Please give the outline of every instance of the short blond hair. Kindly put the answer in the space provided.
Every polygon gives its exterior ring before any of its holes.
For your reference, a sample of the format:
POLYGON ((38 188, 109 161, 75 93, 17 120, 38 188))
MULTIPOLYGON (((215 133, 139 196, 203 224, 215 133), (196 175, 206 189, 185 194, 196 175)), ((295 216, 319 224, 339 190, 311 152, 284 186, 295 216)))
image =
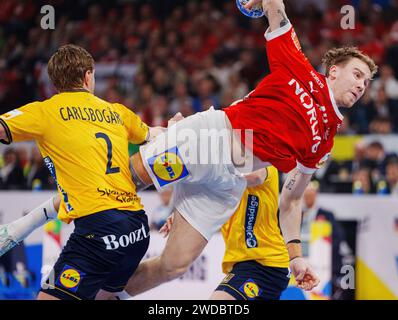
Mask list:
POLYGON ((371 71, 371 78, 373 78, 377 71, 378 67, 372 58, 365 54, 356 47, 348 46, 349 47, 336 48, 330 49, 324 56, 322 60, 322 64, 324 65, 326 72, 326 76, 329 76, 330 68, 334 65, 344 65, 348 63, 352 58, 357 58, 366 63, 371 71))
POLYGON ((70 44, 61 46, 51 57, 48 63, 47 71, 52 82, 58 91, 61 92, 82 88, 86 71, 93 71, 94 67, 94 59, 84 48, 70 44))

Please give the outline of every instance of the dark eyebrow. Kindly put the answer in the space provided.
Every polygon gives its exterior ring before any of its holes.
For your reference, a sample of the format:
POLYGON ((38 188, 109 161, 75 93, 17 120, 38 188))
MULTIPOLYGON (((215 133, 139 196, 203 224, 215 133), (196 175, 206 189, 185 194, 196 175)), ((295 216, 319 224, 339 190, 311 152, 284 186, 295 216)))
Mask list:
POLYGON ((365 83, 366 87, 368 87, 370 83, 370 81, 373 79, 371 79, 366 78, 366 76, 366 74, 358 68, 356 67, 353 69, 357 71, 361 74, 361 76, 365 77, 366 79, 365 78, 365 83))
POLYGON ((365 76, 365 73, 358 68, 356 66, 354 69, 360 72, 362 76, 366 77, 365 76))

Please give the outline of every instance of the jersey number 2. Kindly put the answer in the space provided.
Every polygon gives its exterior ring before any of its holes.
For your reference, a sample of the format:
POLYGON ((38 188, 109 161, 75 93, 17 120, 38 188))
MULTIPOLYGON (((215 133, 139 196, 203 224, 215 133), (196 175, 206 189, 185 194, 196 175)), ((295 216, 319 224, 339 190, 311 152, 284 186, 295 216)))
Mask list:
POLYGON ((96 138, 99 139, 101 138, 104 139, 107 145, 107 151, 108 149, 107 157, 108 161, 107 163, 106 174, 110 174, 119 173, 120 171, 120 167, 113 167, 112 169, 112 143, 109 137, 104 133, 99 132, 95 134, 96 138))

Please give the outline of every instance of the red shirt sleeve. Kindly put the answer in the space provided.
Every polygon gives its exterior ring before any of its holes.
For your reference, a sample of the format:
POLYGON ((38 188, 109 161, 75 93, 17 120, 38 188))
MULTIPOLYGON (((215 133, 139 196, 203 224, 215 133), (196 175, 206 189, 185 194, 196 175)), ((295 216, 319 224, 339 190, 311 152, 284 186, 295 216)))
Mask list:
POLYGON ((295 75, 305 72, 306 75, 309 69, 313 69, 312 65, 308 61, 301 49, 301 46, 295 31, 290 22, 288 24, 271 32, 268 29, 265 33, 267 53, 271 73, 279 68, 285 68, 295 75))

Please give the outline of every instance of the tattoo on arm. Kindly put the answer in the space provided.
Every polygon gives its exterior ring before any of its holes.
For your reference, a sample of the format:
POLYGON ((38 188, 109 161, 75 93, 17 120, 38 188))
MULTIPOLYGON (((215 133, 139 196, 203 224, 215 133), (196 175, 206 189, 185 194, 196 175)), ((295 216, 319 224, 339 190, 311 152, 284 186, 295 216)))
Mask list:
POLYGON ((288 19, 286 13, 282 10, 278 9, 278 14, 281 16, 282 20, 280 22, 280 27, 282 27, 288 24, 288 19))

